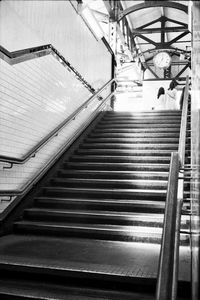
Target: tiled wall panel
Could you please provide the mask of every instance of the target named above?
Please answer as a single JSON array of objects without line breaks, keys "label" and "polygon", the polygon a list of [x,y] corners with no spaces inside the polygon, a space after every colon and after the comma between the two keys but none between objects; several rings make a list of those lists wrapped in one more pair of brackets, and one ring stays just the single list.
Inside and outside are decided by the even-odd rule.
[{"label": "tiled wall panel", "polygon": [[[97,107],[99,105],[99,101],[97,99],[95,102],[88,106],[88,108],[83,111],[76,119],[71,121],[62,131],[58,136],[54,138],[39,151],[33,159],[32,157],[29,161],[22,165],[14,165],[12,169],[0,170],[0,176],[1,180],[0,185],[0,190],[15,189],[21,188],[30,180],[34,177],[36,173],[40,171],[45,164],[50,160],[52,156],[56,155],[58,151],[75,133],[79,128],[85,124],[90,117],[92,113]],[[1,163],[1,167],[6,164]]]},{"label": "tiled wall panel", "polygon": [[[18,50],[50,43],[68,60],[91,85],[97,88],[110,79],[111,73],[110,54],[104,45],[102,41],[97,41],[82,19],[77,13],[69,1],[24,1],[20,0],[16,1],[0,1],[0,44],[10,51]],[[77,1],[72,1],[73,5],[77,7]]]},{"label": "tiled wall panel", "polygon": [[64,120],[92,94],[74,77],[75,76],[59,63],[51,54],[44,57],[35,59],[12,66],[0,59],[0,94],[1,98],[0,111],[0,123],[1,127],[0,134],[1,141],[0,150],[0,154],[10,156],[21,157]]},{"label": "tiled wall panel", "polygon": [[[4,61],[0,59],[0,141],[0,155],[12,156],[19,158],[25,154],[52,130],[72,113],[92,95],[71,72],[60,64],[52,55],[48,55],[11,66]],[[102,41],[97,41],[69,1],[0,1],[0,44],[11,52],[17,50],[48,44],[52,44],[77,70],[93,87],[99,88],[111,78],[111,56]],[[80,128],[90,119],[91,115],[99,104],[99,99],[90,104],[79,116],[62,130],[58,136],[54,138],[38,152],[34,158],[22,165],[14,165],[12,169],[2,169],[7,164],[0,161],[0,190],[6,190],[21,189],[24,185],[35,177],[45,165],[74,134]],[[0,209],[5,207],[3,202]]]}]

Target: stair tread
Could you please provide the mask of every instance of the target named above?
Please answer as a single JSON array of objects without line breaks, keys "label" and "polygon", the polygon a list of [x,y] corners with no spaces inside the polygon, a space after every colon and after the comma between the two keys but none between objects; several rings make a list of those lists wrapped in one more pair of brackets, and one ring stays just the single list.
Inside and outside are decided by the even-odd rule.
[{"label": "stair tread", "polygon": [[79,215],[79,214],[83,215],[102,216],[106,216],[111,217],[113,216],[118,217],[137,218],[152,219],[159,222],[163,220],[163,214],[144,213],[124,212],[106,211],[96,210],[98,211],[92,210],[84,210],[60,209],[56,209],[44,208],[46,209],[37,208],[33,207],[35,208],[29,208],[24,211],[38,213],[36,212],[43,213],[54,213],[71,214],[75,214]]},{"label": "stair tread", "polygon": [[[142,268],[148,265],[148,271],[152,268],[154,277],[157,273],[157,267],[160,245],[151,245],[139,243],[131,243],[116,241],[93,240],[78,238],[65,238],[31,235],[29,236],[16,234],[8,236],[2,238],[2,248],[0,248],[0,265],[3,264],[19,266],[23,266],[39,268],[41,267],[48,270],[54,269],[64,271],[64,270],[86,272],[93,272],[101,274],[120,275],[125,271],[124,276],[138,277],[145,276],[145,271],[136,276],[137,272],[133,272],[138,267]],[[145,248],[150,250],[146,253],[145,257],[142,257],[145,252]],[[122,261],[121,257],[125,253],[127,254]],[[132,262],[135,260],[137,262],[134,267]],[[9,256],[5,254],[9,252]],[[19,251],[21,255],[18,255]]]},{"label": "stair tread", "polygon": [[[143,221],[153,220],[155,222],[162,222],[164,217],[164,213],[157,213],[137,212],[116,211],[102,210],[89,210],[84,208],[84,210],[79,209],[75,210],[71,209],[56,208],[43,208],[31,207],[33,208],[29,208],[25,209],[25,212],[30,212],[35,214],[37,213],[44,214],[42,213],[52,214],[75,215],[79,216],[80,215],[89,216],[93,216],[112,217],[136,219],[141,219],[141,217]],[[187,224],[185,223],[189,220],[189,216],[185,215],[184,214],[181,218],[181,223]]]},{"label": "stair tread", "polygon": [[83,191],[91,191],[99,193],[103,192],[124,193],[133,193],[142,194],[140,193],[147,194],[164,195],[167,193],[162,190],[157,189],[155,190],[149,189],[151,190],[145,189],[110,189],[106,188],[108,189],[88,188],[76,188],[58,187],[46,186],[42,189],[55,190],[71,191],[70,190],[78,191],[82,190]]},{"label": "stair tread", "polygon": [[77,153],[84,154],[86,154],[85,153],[89,155],[91,152],[94,153],[101,153],[105,155],[107,153],[111,152],[115,154],[119,154],[123,155],[124,154],[132,156],[133,155],[146,155],[150,156],[159,155],[164,155],[168,154],[170,155],[172,151],[168,149],[169,150],[139,150],[141,151],[130,149],[131,150],[122,149],[118,149],[112,148],[114,149],[109,149],[103,148],[105,149],[99,148],[98,147],[95,149],[81,149],[81,148],[77,150]]},{"label": "stair tread", "polygon": [[[104,198],[100,200],[99,198],[97,199],[91,199],[85,198],[79,197],[81,198],[74,197],[76,198],[66,197],[62,198],[58,197],[53,197],[47,196],[49,197],[42,196],[38,196],[34,199],[41,201],[39,200],[48,201],[60,201],[64,202],[69,201],[77,201],[93,203],[99,203],[101,200],[101,203],[114,204],[124,204],[122,205],[129,204],[139,204],[144,205],[151,204],[151,205],[155,204],[155,201],[149,200],[142,200],[132,199],[134,200],[126,199],[117,199],[117,202],[116,199],[108,199]],[[156,201],[156,204],[159,205],[164,206],[165,204],[165,202],[161,201]]]},{"label": "stair tread", "polygon": [[140,142],[145,143],[150,142],[157,143],[166,142],[171,143],[178,142],[178,137],[173,138],[171,137],[159,137],[161,138],[155,137],[150,138],[148,137],[144,137],[140,138],[136,137],[129,137],[123,138],[125,137],[120,138],[114,137],[97,137],[99,138],[92,137],[88,137],[84,140],[90,142],[94,141],[98,142],[107,141],[111,142],[111,141],[115,142],[113,141],[124,143],[122,142],[130,141],[131,143],[136,142]]},{"label": "stair tread", "polygon": [[[126,182],[130,183],[134,182],[138,183],[142,181],[144,180],[138,179],[111,179],[93,178],[88,179],[82,178],[70,178],[64,179],[66,178],[60,178],[56,177],[51,179],[54,181],[67,182],[120,182],[118,183],[124,182],[122,183]],[[147,182],[152,183],[157,182],[161,183],[165,183],[168,181],[166,180],[159,180],[153,179],[155,180],[148,179],[146,179],[143,181]]]},{"label": "stair tread", "polygon": [[89,230],[99,230],[107,232],[112,232],[112,231],[116,232],[129,233],[129,232],[134,233],[146,233],[146,234],[150,232],[152,236],[152,234],[162,234],[162,228],[150,226],[133,226],[123,225],[105,224],[75,223],[66,222],[46,221],[35,221],[24,220],[20,221],[15,221],[15,225],[35,226],[52,228],[56,227],[65,229],[70,228],[80,229]]},{"label": "stair tread", "polygon": [[154,179],[158,180],[159,179],[168,180],[168,172],[150,172],[128,171],[130,172],[124,171],[114,171],[106,170],[108,171],[98,170],[92,170],[72,169],[60,169],[57,174],[57,178],[89,178],[96,178],[113,179],[143,179],[147,180],[150,179]]},{"label": "stair tread", "polygon": [[[153,171],[127,171],[121,170],[123,171],[118,171],[106,170],[108,171],[101,170],[95,171],[97,170],[88,170],[87,172],[92,174],[96,173],[103,174],[108,174],[110,175],[115,174],[119,174],[126,175],[124,174],[130,175],[132,175],[151,176],[149,175],[156,176],[158,175],[164,177],[168,176],[169,172]],[[60,169],[58,170],[62,170],[63,173],[82,173],[86,173],[84,169],[84,171],[82,170],[72,169],[66,170]]]},{"label": "stair tread", "polygon": [[88,160],[92,161],[91,160],[95,161],[99,159],[100,160],[108,160],[108,162],[113,160],[116,161],[116,160],[120,162],[133,161],[137,162],[140,161],[153,161],[165,162],[165,160],[168,164],[170,160],[170,156],[149,156],[151,155],[146,156],[130,155],[132,156],[116,155],[103,155],[95,154],[91,155],[91,154],[80,155],[76,154],[78,155],[72,155],[69,160],[71,161]]},{"label": "stair tread", "polygon": [[59,283],[58,284],[54,283],[39,282],[38,285],[38,280],[34,280],[20,279],[15,278],[15,280],[3,278],[4,279],[0,279],[0,296],[5,297],[11,296],[14,297],[20,297],[23,299],[31,299],[66,300],[103,300],[107,299],[112,300],[112,299],[119,300],[123,299],[132,300],[134,296],[134,300],[142,300],[142,297],[146,300],[154,300],[154,295],[144,293],[126,292],[110,290],[104,290],[99,288],[91,287],[70,286],[68,282],[63,284]]}]

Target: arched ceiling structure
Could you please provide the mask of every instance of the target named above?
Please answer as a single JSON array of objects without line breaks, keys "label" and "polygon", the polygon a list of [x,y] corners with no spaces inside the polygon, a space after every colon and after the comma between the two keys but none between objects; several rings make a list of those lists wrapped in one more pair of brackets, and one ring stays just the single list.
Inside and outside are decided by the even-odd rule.
[{"label": "arched ceiling structure", "polygon": [[[111,20],[118,23],[127,41],[128,46],[133,53],[134,51],[134,57],[139,57],[143,69],[149,71],[154,79],[169,78],[179,78],[185,74],[190,67],[191,39],[190,29],[188,25],[189,22],[188,13],[190,1],[142,1],[136,0],[124,1],[105,0],[104,2],[110,16]],[[161,51],[165,51],[169,53],[172,59],[171,66],[167,69],[160,69],[154,65],[153,60],[154,56]]]},{"label": "arched ceiling structure", "polygon": [[[138,62],[145,74],[154,79],[164,79],[185,77],[189,72],[191,66],[190,62],[191,48],[191,39],[189,13],[191,1],[168,0],[164,1],[136,0],[76,0],[90,6],[103,28],[107,23],[116,25],[118,41],[120,45],[120,50],[121,57],[124,62],[134,61]],[[165,69],[156,67],[153,59],[157,53],[166,51],[171,57],[171,63],[170,67]]]}]

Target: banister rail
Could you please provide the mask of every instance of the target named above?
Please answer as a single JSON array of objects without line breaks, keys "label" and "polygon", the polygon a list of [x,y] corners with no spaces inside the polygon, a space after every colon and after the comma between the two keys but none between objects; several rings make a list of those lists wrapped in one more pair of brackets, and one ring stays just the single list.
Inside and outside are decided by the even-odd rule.
[{"label": "banister rail", "polygon": [[187,123],[188,105],[189,85],[189,78],[187,75],[186,80],[186,84],[183,97],[183,103],[182,112],[181,123],[179,141],[179,146],[178,151],[180,159],[180,163],[183,168],[184,164],[185,154],[186,136]]},{"label": "banister rail", "polygon": [[67,68],[69,72],[72,72],[76,78],[76,79],[80,80],[83,85],[92,93],[96,92],[95,91],[95,90],[81,75],[66,59],[54,46],[50,44],[34,47],[11,52],[4,48],[4,47],[0,46],[0,58],[7,62],[8,64],[13,65],[26,61],[33,59],[34,59],[45,56],[50,54],[61,63],[61,65]]},{"label": "banister rail", "polygon": [[189,79],[187,76],[186,80],[186,84],[183,97],[183,104],[181,122],[178,152],[172,153],[171,157],[169,177],[166,203],[164,221],[163,231],[160,255],[158,273],[158,277],[156,291],[156,300],[176,300],[177,296],[178,275],[179,269],[179,247],[180,237],[181,217],[183,201],[184,185],[184,175],[180,171],[184,166],[185,156],[186,138],[187,122],[188,106],[189,84]]},{"label": "banister rail", "polygon": [[171,155],[169,177],[167,191],[167,195],[165,209],[164,222],[162,238],[160,256],[159,264],[157,285],[156,292],[156,300],[167,300],[171,299],[172,291],[173,268],[172,267],[174,264],[175,231],[176,217],[177,203],[177,199],[179,164],[179,158],[177,152],[173,152]]},{"label": "banister rail", "polygon": [[98,97],[101,92],[114,82],[116,82],[116,78],[114,78],[110,80],[105,84],[93,95],[87,100],[68,117],[60,124],[46,136],[37,144],[29,151],[23,156],[21,158],[17,158],[9,156],[0,155],[0,161],[5,162],[7,162],[13,164],[22,164],[29,160],[30,158],[35,156],[37,152],[53,138],[58,135],[59,132],[70,122],[74,119],[75,119],[77,115],[91,103],[94,99]]},{"label": "banister rail", "polygon": [[[60,150],[53,159],[50,159],[50,160],[41,170],[39,174],[37,174],[37,176],[29,181],[30,182],[25,183],[23,187],[19,189],[11,190],[0,190],[0,195],[3,196],[10,196],[8,197],[17,196],[21,196],[25,194],[40,178],[44,175],[48,168],[52,166],[60,155],[65,151],[70,144],[71,143],[71,138]],[[93,114],[103,106],[104,106],[109,99],[114,95],[115,91],[113,91],[104,99],[103,99],[99,105],[95,110]],[[113,79],[109,81],[114,83],[115,79]],[[75,140],[76,136],[75,134],[72,139]],[[94,97],[95,96],[91,97],[94,98]],[[82,128],[83,129],[86,127]]]}]

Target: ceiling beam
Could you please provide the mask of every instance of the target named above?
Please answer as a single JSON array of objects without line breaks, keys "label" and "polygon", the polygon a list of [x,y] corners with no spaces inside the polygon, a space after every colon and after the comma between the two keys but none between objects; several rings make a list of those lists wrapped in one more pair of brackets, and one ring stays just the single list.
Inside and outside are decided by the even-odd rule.
[{"label": "ceiling beam", "polygon": [[185,36],[189,33],[191,32],[188,30],[179,35],[175,38],[168,42],[167,45],[170,46],[171,45]]},{"label": "ceiling beam", "polygon": [[151,69],[151,67],[145,62],[143,63],[142,64],[144,68],[149,70],[155,77],[157,79],[161,78]]},{"label": "ceiling beam", "polygon": [[183,68],[175,77],[175,79],[179,79],[177,78],[180,77],[180,75],[182,75],[186,69],[191,67],[191,65],[189,62],[186,66],[185,64],[185,68],[184,66]]},{"label": "ceiling beam", "polygon": [[137,28],[138,29],[144,29],[144,28],[152,25],[156,23],[160,22],[162,17],[160,17],[148,23],[146,23],[143,25]]},{"label": "ceiling beam", "polygon": [[147,38],[148,37],[141,35],[143,34],[137,34],[138,37],[144,40],[153,45],[157,47],[158,45],[158,43],[157,43],[151,39]]},{"label": "ceiling beam", "polygon": [[187,6],[177,2],[165,1],[146,1],[143,3],[137,4],[130,7],[124,10],[120,13],[119,12],[118,21],[119,21],[127,15],[129,14],[137,11],[143,9],[155,7],[167,7],[176,9],[186,12],[184,13],[188,13],[188,8]]},{"label": "ceiling beam", "polygon": [[165,20],[179,25],[185,26],[183,27],[188,28],[188,24],[187,24],[183,22],[178,21],[173,19],[171,19],[167,17],[164,17],[167,19]]},{"label": "ceiling beam", "polygon": [[[188,41],[177,41],[173,44],[189,43],[191,43],[191,40],[186,40]],[[148,42],[144,43],[146,42],[141,42],[137,44],[140,45],[149,45],[149,43]]]},{"label": "ceiling beam", "polygon": [[156,28],[140,29],[137,28],[132,30],[132,33],[136,35],[139,34],[147,34],[158,33],[163,32],[161,33],[168,32],[185,32],[189,30],[187,29],[186,28],[182,26],[183,27],[178,26],[180,27],[174,27]]}]

